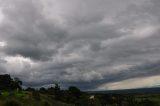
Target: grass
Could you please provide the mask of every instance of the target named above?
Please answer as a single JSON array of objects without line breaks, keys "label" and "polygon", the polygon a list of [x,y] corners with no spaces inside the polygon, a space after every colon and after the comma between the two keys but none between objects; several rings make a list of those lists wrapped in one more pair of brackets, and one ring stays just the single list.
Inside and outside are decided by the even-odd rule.
[{"label": "grass", "polygon": [[27,92],[23,91],[18,91],[20,92],[16,91],[9,92],[7,91],[2,91],[1,94],[3,97],[15,96],[16,97],[25,97],[27,94]]},{"label": "grass", "polygon": [[[11,104],[17,104],[19,105],[14,105],[15,106],[74,106],[72,105],[71,105],[64,103],[56,101],[53,99],[51,98],[54,98],[49,95],[39,94],[39,98],[41,99],[38,100],[36,99],[32,93],[33,92],[22,91],[16,92],[18,91],[7,92],[9,91],[2,91],[0,97],[0,106],[9,106],[10,103]],[[13,105],[11,105],[10,105],[11,106]]]},{"label": "grass", "polygon": [[9,92],[5,91],[4,90],[1,94],[2,96],[7,97],[9,96]]},{"label": "grass", "polygon": [[[0,97],[0,106],[72,106],[74,105],[64,103],[59,101],[57,101],[54,99],[54,95],[51,95],[37,92],[31,93],[33,92],[23,91],[11,91],[13,92],[6,91],[2,91]],[[144,94],[145,95],[132,95],[135,100],[139,103],[141,103],[143,100],[148,99],[148,100],[153,102],[158,105],[155,106],[160,106],[160,94],[152,94],[148,95]],[[109,106],[117,106],[114,104],[106,105]],[[138,105],[136,106],[140,106],[142,105]]]}]

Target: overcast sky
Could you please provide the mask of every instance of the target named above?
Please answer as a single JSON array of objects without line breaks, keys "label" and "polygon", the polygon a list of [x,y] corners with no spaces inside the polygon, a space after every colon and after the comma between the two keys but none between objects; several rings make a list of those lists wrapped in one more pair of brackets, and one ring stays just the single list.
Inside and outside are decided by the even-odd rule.
[{"label": "overcast sky", "polygon": [[25,86],[33,86],[31,87],[46,86],[56,82],[60,83],[63,87],[67,87],[71,85],[77,86],[84,90],[97,90],[118,89],[122,89],[160,86],[160,34],[160,0],[0,0],[0,74],[8,73],[15,77],[19,77],[23,81]]}]

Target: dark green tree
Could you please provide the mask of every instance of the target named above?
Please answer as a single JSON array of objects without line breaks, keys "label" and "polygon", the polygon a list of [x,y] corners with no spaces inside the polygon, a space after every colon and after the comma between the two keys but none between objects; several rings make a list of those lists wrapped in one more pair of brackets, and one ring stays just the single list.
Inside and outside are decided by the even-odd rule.
[{"label": "dark green tree", "polygon": [[72,86],[68,88],[69,91],[71,95],[77,98],[79,98],[81,96],[81,92],[80,89],[76,88],[78,87]]},{"label": "dark green tree", "polygon": [[38,90],[42,93],[46,93],[47,90],[43,87],[42,87]]},{"label": "dark green tree", "polygon": [[12,85],[14,89],[17,89],[17,87],[20,91],[22,88],[22,84],[23,84],[21,80],[18,78],[14,78],[12,82]]},{"label": "dark green tree", "polygon": [[54,91],[55,97],[56,100],[60,100],[61,98],[62,93],[61,92],[60,85],[59,87],[58,83],[55,83]]},{"label": "dark green tree", "polygon": [[4,75],[0,75],[0,88],[1,90],[12,89],[12,81],[13,79],[9,76],[11,75],[5,74]]},{"label": "dark green tree", "polygon": [[27,90],[25,91],[31,91],[32,92],[36,91],[35,88],[29,87],[25,89]]}]

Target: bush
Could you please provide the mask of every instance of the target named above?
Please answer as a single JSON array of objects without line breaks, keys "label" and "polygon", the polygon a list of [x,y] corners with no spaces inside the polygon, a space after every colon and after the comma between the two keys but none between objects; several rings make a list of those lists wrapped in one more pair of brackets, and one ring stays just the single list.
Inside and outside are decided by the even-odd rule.
[{"label": "bush", "polygon": [[20,104],[16,101],[12,100],[10,101],[6,101],[5,106],[20,106]]}]

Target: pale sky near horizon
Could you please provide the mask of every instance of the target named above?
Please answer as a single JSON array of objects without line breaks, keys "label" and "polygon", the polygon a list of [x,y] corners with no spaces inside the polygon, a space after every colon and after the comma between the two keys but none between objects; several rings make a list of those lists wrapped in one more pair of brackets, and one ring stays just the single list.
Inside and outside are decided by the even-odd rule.
[{"label": "pale sky near horizon", "polygon": [[85,90],[96,90],[119,89],[123,89],[147,87],[155,87],[160,86],[160,61],[160,6],[160,0],[0,0],[0,74],[4,74],[7,73],[14,77],[19,77],[24,82],[24,86],[30,86],[34,87],[41,86],[46,86],[56,82],[60,83],[63,87],[67,87],[73,85]]}]

